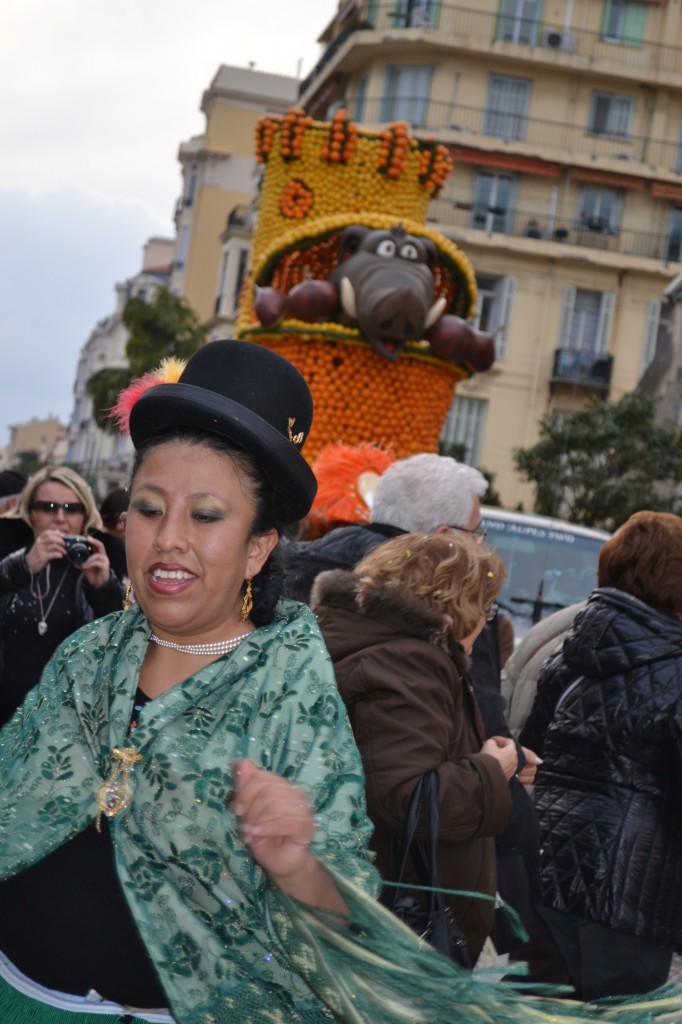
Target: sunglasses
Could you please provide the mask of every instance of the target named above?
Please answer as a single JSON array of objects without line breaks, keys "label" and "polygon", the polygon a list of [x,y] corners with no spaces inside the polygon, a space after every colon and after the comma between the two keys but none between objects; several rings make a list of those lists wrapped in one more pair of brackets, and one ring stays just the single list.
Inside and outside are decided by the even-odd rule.
[{"label": "sunglasses", "polygon": [[86,510],[84,504],[80,502],[66,502],[62,503],[58,502],[42,500],[37,500],[32,503],[31,508],[32,511],[38,511],[47,514],[54,515],[58,514],[59,510],[63,510],[65,515],[84,515]]}]

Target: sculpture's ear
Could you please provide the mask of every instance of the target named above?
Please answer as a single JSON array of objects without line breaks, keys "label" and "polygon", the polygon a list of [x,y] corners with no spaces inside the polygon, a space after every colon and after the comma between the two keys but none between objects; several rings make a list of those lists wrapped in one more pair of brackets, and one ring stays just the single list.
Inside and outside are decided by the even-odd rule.
[{"label": "sculpture's ear", "polygon": [[420,237],[420,241],[425,251],[427,265],[432,271],[435,266],[438,259],[438,251],[434,242],[429,239]]},{"label": "sculpture's ear", "polygon": [[339,251],[338,262],[341,262],[357,252],[363,240],[370,231],[370,229],[361,225],[351,225],[344,230],[341,236],[341,242]]}]

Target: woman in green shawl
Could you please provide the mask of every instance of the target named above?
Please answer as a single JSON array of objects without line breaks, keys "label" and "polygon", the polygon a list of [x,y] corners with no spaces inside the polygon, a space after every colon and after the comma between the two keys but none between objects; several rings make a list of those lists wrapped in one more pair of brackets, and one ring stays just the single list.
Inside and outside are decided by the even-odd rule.
[{"label": "woman in green shawl", "polygon": [[471,1020],[500,1024],[547,1019],[543,1007],[502,986],[482,984],[434,952],[376,903],[377,877],[369,857],[362,769],[315,618],[305,606],[280,599],[275,549],[282,524],[304,517],[314,497],[315,480],[300,451],[311,424],[311,394],[289,362],[252,342],[212,342],[193,355],[177,383],[158,383],[138,396],[128,422],[136,450],[126,531],[128,565],[137,603],[79,629],[58,648],[40,680],[0,736],[0,1020],[20,1024],[111,1024],[122,1021],[155,1024],[398,1024]]}]

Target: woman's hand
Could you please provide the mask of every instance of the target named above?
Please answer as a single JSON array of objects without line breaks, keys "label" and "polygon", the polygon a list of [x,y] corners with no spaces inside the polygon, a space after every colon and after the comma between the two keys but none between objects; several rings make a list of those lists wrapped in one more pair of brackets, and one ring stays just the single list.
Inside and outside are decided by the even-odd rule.
[{"label": "woman's hand", "polygon": [[36,575],[51,561],[63,558],[66,551],[62,533],[55,529],[48,529],[37,535],[32,546],[26,554],[26,562],[31,574]]},{"label": "woman's hand", "polygon": [[523,753],[526,759],[526,763],[521,771],[516,772],[518,781],[524,785],[530,785],[534,782],[537,772],[538,766],[542,764],[542,760],[535,752],[528,748],[522,747]]},{"label": "woman's hand", "polygon": [[111,574],[111,569],[109,560],[102,542],[96,538],[88,535],[87,539],[89,544],[94,548],[94,553],[80,566],[75,566],[82,571],[89,584],[95,588],[101,587],[109,581]]},{"label": "woman's hand", "polygon": [[235,794],[232,810],[239,819],[240,832],[248,845],[255,861],[272,877],[279,882],[297,874],[308,864],[310,857],[309,847],[315,832],[314,814],[306,792],[275,773],[258,768],[253,762],[241,760],[236,763],[236,779]]},{"label": "woman's hand", "polygon": [[481,747],[481,752],[493,757],[498,761],[506,779],[511,779],[516,773],[518,769],[518,757],[515,742],[511,738],[499,736],[488,738]]},{"label": "woman's hand", "polygon": [[306,792],[275,773],[260,769],[252,761],[240,760],[235,763],[235,793],[231,809],[239,819],[240,832],[253,858],[284,893],[309,904],[343,914],[348,911],[332,878],[309,849],[315,832],[315,815]]}]

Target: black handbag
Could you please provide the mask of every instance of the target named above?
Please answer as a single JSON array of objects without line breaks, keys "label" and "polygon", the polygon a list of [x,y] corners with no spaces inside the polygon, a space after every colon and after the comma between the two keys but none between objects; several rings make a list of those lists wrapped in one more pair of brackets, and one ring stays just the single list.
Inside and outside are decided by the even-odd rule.
[{"label": "black handbag", "polygon": [[[399,841],[394,838],[391,843],[390,882],[394,884],[382,893],[382,903],[415,932],[442,954],[463,967],[472,968],[473,964],[466,937],[455,922],[451,909],[445,903],[442,893],[438,891],[440,884],[437,860],[437,845],[439,820],[435,771],[429,771],[417,782],[406,816],[402,837]],[[409,883],[405,882],[405,874],[409,861],[414,866],[421,885],[429,888],[425,904],[408,894]],[[415,833],[422,809],[426,834],[424,840],[416,840]]]}]

